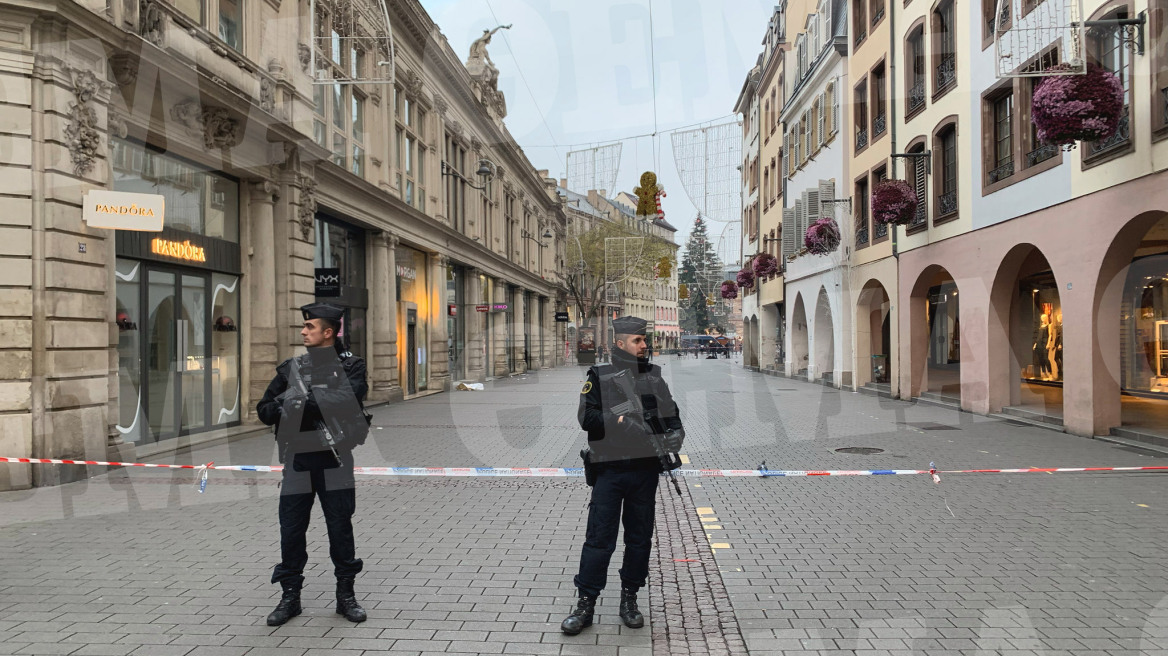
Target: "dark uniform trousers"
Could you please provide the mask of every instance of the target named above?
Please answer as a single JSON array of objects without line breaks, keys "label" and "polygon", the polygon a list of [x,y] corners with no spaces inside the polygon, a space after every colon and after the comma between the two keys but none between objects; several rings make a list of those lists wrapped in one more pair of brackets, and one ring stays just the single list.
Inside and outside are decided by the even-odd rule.
[{"label": "dark uniform trousers", "polygon": [[[343,466],[337,468],[331,452],[303,454],[288,458],[293,464],[284,468],[279,507],[279,517],[281,536],[281,561],[273,570],[272,583],[292,582],[298,585],[303,585],[303,571],[307,562],[306,535],[314,499],[319,497],[326,524],[335,576],[339,578],[354,577],[363,570],[363,561],[355,557],[355,544],[352,520],[356,505],[352,452],[341,451]],[[329,468],[322,467],[328,460],[333,460]]]},{"label": "dark uniform trousers", "polygon": [[622,471],[609,469],[600,471],[593,487],[579,573],[573,581],[581,593],[593,596],[599,595],[606,585],[610,561],[617,545],[618,531],[623,519],[625,547],[622,566],[619,573],[623,586],[638,590],[646,583],[652,544],[656,494],[660,475],[657,471],[645,470]]}]

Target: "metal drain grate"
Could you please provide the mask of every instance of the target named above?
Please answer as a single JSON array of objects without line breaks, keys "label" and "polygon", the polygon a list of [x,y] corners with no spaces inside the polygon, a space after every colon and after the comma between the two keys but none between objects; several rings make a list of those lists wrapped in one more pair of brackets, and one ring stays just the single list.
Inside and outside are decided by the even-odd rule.
[{"label": "metal drain grate", "polygon": [[962,430],[961,427],[929,422],[904,422],[905,425],[928,431],[953,430]]},{"label": "metal drain grate", "polygon": [[883,449],[871,447],[842,447],[834,450],[838,453],[861,455],[873,455],[883,453]]}]

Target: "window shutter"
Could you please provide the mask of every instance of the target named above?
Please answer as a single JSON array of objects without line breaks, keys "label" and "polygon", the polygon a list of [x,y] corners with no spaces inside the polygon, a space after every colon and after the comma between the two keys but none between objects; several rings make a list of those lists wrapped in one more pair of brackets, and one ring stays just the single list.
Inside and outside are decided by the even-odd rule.
[{"label": "window shutter", "polygon": [[804,238],[808,224],[807,223],[804,199],[800,198],[795,200],[795,219],[794,223],[795,227],[795,253],[803,248]]},{"label": "window shutter", "polygon": [[918,201],[918,206],[916,214],[913,221],[915,223],[923,222],[927,216],[927,203],[928,197],[926,183],[927,185],[926,175],[927,171],[926,158],[922,157],[913,157],[915,172],[915,188]]},{"label": "window shutter", "polygon": [[817,106],[817,128],[818,144],[822,146],[825,142],[826,133],[825,128],[826,100],[826,92],[820,95],[820,100]]},{"label": "window shutter", "polygon": [[832,93],[833,99],[831,121],[833,134],[838,132],[839,125],[840,91],[834,83],[832,86]]},{"label": "window shutter", "polygon": [[804,191],[806,206],[806,224],[805,229],[822,216],[820,202],[820,197],[819,188]]},{"label": "window shutter", "polygon": [[[835,185],[834,180],[819,180],[817,192],[817,203],[820,207],[819,216],[830,216],[834,219],[836,215],[835,208],[835,204],[829,202],[835,198]],[[841,235],[843,230],[841,225]]]},{"label": "window shutter", "polygon": [[787,256],[797,252],[798,248],[796,240],[797,232],[795,213],[795,209],[791,207],[783,209],[782,215],[781,236],[781,243],[782,251],[781,264],[785,267]]}]

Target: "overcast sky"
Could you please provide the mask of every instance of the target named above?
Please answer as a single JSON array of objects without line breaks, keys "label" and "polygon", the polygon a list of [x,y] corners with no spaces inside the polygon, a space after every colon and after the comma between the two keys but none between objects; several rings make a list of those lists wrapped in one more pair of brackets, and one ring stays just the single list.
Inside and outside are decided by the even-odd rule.
[{"label": "overcast sky", "polygon": [[[507,127],[537,168],[548,169],[555,178],[565,177],[567,151],[655,131],[651,65],[649,0],[638,2],[596,0],[420,0],[457,53],[465,60],[470,44],[486,30],[503,23],[514,27],[496,33],[487,50],[500,72],[499,86],[507,100]],[[745,76],[756,60],[774,3],[758,0],[652,0],[652,28],[657,74],[657,132],[700,123],[729,121]],[[625,139],[615,191],[632,190],[644,170],[655,170],[667,194],[663,202],[667,220],[679,229],[676,241],[683,245],[697,211],[682,189],[673,158],[669,134],[658,134],[656,154],[652,137]],[[716,238],[724,224],[712,224],[711,233]]]}]

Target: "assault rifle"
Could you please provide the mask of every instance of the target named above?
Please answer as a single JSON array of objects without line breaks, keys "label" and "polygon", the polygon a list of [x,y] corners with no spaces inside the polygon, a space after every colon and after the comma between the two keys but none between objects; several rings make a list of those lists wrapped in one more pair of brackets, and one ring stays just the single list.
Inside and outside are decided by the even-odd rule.
[{"label": "assault rifle", "polygon": [[647,414],[641,402],[640,396],[636,393],[633,381],[627,372],[623,371],[613,376],[612,380],[625,396],[626,401],[610,409],[613,413],[619,415],[633,415],[638,419],[637,423],[643,428],[650,443],[659,461],[674,487],[676,494],[681,495],[680,487],[673,473],[673,469],[677,468],[680,463],[674,461],[673,455],[667,452],[660,436],[655,430],[655,424],[660,425],[660,418]]},{"label": "assault rifle", "polygon": [[[301,371],[300,358],[292,358],[290,366],[289,389],[281,396],[293,401],[295,410],[299,411],[301,418],[305,409],[310,394],[311,376]],[[336,418],[315,419],[314,428],[321,439],[322,445],[326,447],[331,451],[339,466],[343,466],[343,462],[336,448],[338,441],[335,436],[339,436],[342,442],[344,438],[344,432]],[[301,422],[297,421],[297,429]]]}]

